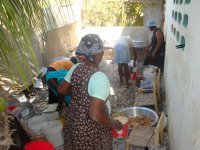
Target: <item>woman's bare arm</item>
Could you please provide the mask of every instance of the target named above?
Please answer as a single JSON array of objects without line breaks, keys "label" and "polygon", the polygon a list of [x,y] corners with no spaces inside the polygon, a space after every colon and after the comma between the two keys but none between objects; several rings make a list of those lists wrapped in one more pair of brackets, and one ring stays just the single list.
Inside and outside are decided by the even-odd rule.
[{"label": "woman's bare arm", "polygon": [[65,81],[61,81],[63,82],[58,86],[58,93],[65,96],[66,95],[71,95],[71,84],[64,80]]},{"label": "woman's bare arm", "polygon": [[105,101],[102,100],[94,97],[91,97],[90,101],[89,114],[90,118],[99,124],[103,126],[110,127],[112,127],[118,130],[124,129],[123,128],[123,126],[118,120],[114,120],[105,114],[104,109],[105,105]]}]

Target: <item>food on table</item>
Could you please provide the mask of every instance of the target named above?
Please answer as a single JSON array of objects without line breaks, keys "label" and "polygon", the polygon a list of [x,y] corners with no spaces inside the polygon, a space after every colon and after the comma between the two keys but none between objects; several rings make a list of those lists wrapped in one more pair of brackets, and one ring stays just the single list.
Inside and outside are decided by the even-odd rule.
[{"label": "food on table", "polygon": [[129,129],[130,128],[137,128],[139,126],[150,126],[151,125],[153,120],[152,120],[146,116],[142,116],[142,117],[137,116],[135,117],[130,117],[128,120]]}]

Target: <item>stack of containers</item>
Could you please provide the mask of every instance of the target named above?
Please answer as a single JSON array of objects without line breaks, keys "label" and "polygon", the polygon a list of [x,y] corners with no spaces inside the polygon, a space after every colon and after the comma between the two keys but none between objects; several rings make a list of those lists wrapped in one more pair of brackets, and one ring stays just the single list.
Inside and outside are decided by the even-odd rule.
[{"label": "stack of containers", "polygon": [[[33,131],[36,135],[44,135],[47,139],[49,143],[50,143],[56,148],[63,146],[64,142],[63,133],[63,125],[61,121],[59,119],[59,115],[57,111],[56,110],[57,107],[51,106],[44,110],[43,111],[42,115],[36,116],[33,117],[28,120],[28,125]],[[50,108],[56,108],[54,109],[48,109]]]}]

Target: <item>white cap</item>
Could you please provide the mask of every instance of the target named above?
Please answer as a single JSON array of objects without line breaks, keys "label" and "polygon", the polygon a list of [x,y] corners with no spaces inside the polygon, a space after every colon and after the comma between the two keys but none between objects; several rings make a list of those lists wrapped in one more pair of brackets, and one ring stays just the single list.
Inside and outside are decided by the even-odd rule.
[{"label": "white cap", "polygon": [[149,28],[150,27],[154,27],[155,26],[156,27],[157,26],[155,21],[151,20],[149,20],[148,22],[147,20],[147,25],[145,25]]}]

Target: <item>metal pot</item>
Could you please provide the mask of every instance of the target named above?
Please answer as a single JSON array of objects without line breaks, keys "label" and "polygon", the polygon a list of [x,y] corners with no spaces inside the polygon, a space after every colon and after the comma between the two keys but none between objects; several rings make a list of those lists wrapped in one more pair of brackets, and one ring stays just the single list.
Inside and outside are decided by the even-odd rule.
[{"label": "metal pot", "polygon": [[133,47],[138,48],[142,48],[146,47],[146,42],[144,41],[139,41],[133,40]]},{"label": "metal pot", "polygon": [[123,113],[127,114],[128,117],[134,117],[138,116],[139,117],[143,117],[145,116],[151,119],[152,121],[151,127],[152,126],[156,125],[157,121],[158,121],[158,117],[157,113],[153,110],[145,107],[134,106],[132,107],[127,107],[120,110],[119,111],[119,112],[123,112]]}]

